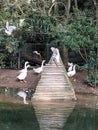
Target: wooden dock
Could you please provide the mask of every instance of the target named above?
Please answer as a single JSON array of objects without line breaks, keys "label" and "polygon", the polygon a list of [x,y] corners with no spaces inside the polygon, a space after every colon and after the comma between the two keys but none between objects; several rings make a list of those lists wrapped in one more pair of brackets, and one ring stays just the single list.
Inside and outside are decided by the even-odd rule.
[{"label": "wooden dock", "polygon": [[48,100],[67,100],[67,99],[71,100],[69,99],[73,100],[72,99],[76,100],[76,98],[74,90],[72,85],[68,77],[65,69],[63,65],[62,60],[57,67],[55,64],[46,64],[43,69],[43,71],[41,75],[41,78],[37,86],[36,90],[32,99],[34,101],[38,101],[43,100],[41,101]]}]

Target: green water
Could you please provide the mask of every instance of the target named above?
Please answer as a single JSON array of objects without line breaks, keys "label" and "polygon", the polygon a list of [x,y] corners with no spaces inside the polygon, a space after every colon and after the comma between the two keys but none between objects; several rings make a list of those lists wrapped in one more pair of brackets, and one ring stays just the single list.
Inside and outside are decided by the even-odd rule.
[{"label": "green water", "polygon": [[34,110],[32,106],[22,105],[8,104],[4,103],[0,103],[0,130],[39,130],[39,124],[36,117]]},{"label": "green water", "polygon": [[[40,125],[44,125],[43,124],[41,120],[45,117],[46,112],[44,112],[41,116],[41,112],[39,107],[39,115],[40,113],[39,119],[36,118],[38,117],[37,115],[38,113],[36,113],[34,108],[33,105],[24,105],[20,104],[6,103],[0,103],[0,130],[98,130],[98,110],[94,108],[86,108],[74,107],[73,109],[67,118],[63,118],[66,117],[66,113],[69,109],[69,107],[66,108],[66,111],[63,111],[62,115],[63,119],[62,119],[59,114],[58,118],[58,119],[53,118],[54,116],[50,110],[48,109],[47,108],[47,113],[48,113],[46,117],[45,123],[46,127],[42,126],[40,127]],[[49,120],[47,120],[48,116],[50,116],[51,115],[53,115],[50,120],[52,123],[52,127],[50,126],[49,125]],[[61,120],[63,121],[62,125],[60,127],[59,123],[61,123],[60,120]],[[55,128],[54,129],[53,124],[56,122]],[[56,117],[57,112],[55,113],[56,109],[54,112]],[[54,110],[52,107],[51,111],[52,110]],[[61,114],[61,111],[58,113]],[[41,127],[42,127],[44,128],[41,129]],[[56,121],[58,121],[60,122],[57,122]],[[53,107],[53,104],[52,106]],[[60,110],[60,107],[59,108]]]},{"label": "green water", "polygon": [[61,130],[98,130],[98,110],[91,109],[87,108],[75,108],[68,118],[67,117],[67,121],[64,125],[63,129]]}]

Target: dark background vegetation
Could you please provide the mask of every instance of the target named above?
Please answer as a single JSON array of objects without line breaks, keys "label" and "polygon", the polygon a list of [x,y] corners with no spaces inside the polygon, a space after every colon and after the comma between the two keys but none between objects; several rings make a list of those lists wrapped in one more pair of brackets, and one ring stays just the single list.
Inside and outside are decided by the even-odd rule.
[{"label": "dark background vegetation", "polygon": [[[0,3],[0,67],[3,68],[12,68],[16,69],[21,67],[25,60],[29,60],[31,62],[35,64],[40,64],[41,60],[45,58],[48,63],[51,53],[50,52],[50,46],[54,46],[59,48],[64,65],[66,66],[68,61],[72,62],[77,65],[77,70],[86,70],[88,71],[88,75],[86,79],[86,82],[92,86],[96,86],[98,78],[97,66],[98,62],[98,1],[96,0],[65,0],[54,0],[54,2],[51,0],[2,0]],[[8,36],[5,32],[3,28],[5,27],[7,20],[12,25],[16,26],[16,30],[14,31],[12,35]],[[36,50],[41,53],[42,57],[42,59],[39,59],[34,57],[32,51]],[[24,18],[24,22],[20,26],[20,20]]]}]

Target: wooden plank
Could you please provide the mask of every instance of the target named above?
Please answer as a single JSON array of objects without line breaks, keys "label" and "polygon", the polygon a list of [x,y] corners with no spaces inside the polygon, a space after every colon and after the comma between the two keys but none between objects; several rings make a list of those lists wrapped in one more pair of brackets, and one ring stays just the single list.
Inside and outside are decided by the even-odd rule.
[{"label": "wooden plank", "polygon": [[65,69],[62,63],[61,62],[60,66],[57,66],[53,64],[52,65],[48,65],[44,66],[44,71],[42,73],[41,78],[39,82],[35,93],[33,97],[33,100],[40,99],[44,100],[48,99],[46,100],[59,99],[76,99],[74,91],[71,83],[70,82]]}]

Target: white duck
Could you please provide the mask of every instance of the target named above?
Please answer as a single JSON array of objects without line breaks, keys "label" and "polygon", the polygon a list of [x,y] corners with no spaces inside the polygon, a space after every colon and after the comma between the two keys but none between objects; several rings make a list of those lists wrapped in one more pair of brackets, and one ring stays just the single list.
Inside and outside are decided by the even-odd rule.
[{"label": "white duck", "polygon": [[6,23],[5,33],[6,33],[10,36],[15,29],[16,31],[16,26],[10,26],[8,20]]},{"label": "white duck", "polygon": [[31,65],[27,65],[24,71],[20,73],[17,77],[17,78],[19,81],[23,81],[26,82],[25,79],[27,76],[27,68],[31,67],[29,66]]},{"label": "white duck", "polygon": [[71,71],[72,71],[73,67],[73,63],[68,62],[68,67],[69,65],[68,72]]},{"label": "white duck", "polygon": [[19,96],[23,98],[23,100],[24,104],[28,104],[28,102],[26,100],[27,95],[24,91],[20,91],[16,94]]},{"label": "white duck", "polygon": [[26,61],[24,65],[24,68],[23,69],[19,71],[21,73],[28,70],[27,69],[26,67],[28,66],[26,65],[30,63],[27,61]]},{"label": "white duck", "polygon": [[45,60],[43,60],[41,66],[37,68],[33,68],[34,72],[39,74],[40,73],[43,71],[43,66],[45,62]]},{"label": "white duck", "polygon": [[75,70],[76,65],[73,65],[73,70],[68,72],[67,73],[68,77],[71,77],[75,75],[76,73],[76,68]]}]

